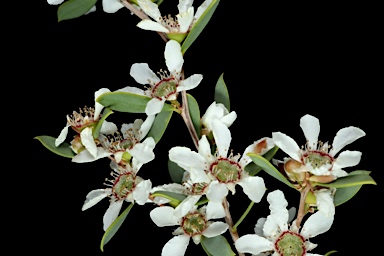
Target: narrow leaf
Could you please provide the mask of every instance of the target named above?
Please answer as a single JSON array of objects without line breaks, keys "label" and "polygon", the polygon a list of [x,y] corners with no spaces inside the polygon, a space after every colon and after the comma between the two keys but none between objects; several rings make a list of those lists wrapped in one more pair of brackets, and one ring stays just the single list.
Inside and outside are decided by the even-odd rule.
[{"label": "narrow leaf", "polygon": [[[335,206],[341,205],[342,204],[349,200],[354,196],[355,196],[360,189],[361,189],[362,185],[356,185],[358,186],[354,186],[342,188],[338,188],[334,196],[334,202]],[[360,170],[355,170],[357,171],[350,172],[349,175],[365,174],[368,175],[370,174],[370,171]]]},{"label": "narrow leaf", "polygon": [[266,172],[270,175],[292,188],[296,188],[292,185],[292,183],[287,180],[284,175],[280,173],[278,169],[274,166],[265,158],[264,157],[257,154],[252,153],[248,153],[248,154],[254,163],[259,166]]},{"label": "narrow leaf", "polygon": [[147,137],[153,137],[153,138],[157,144],[159,140],[160,140],[164,133],[172,116],[173,112],[174,111],[164,111],[163,109],[163,111],[157,114],[150,130],[148,133]]},{"label": "narrow leaf", "polygon": [[[262,168],[254,163],[255,162],[251,162],[245,167],[245,171],[248,172],[249,175],[254,176],[262,170]],[[279,148],[276,145],[262,156],[269,161],[271,160],[274,155],[275,155]]]},{"label": "narrow leaf", "polygon": [[92,7],[96,4],[97,0],[68,0],[59,6],[57,13],[58,18],[58,22],[65,20],[76,18],[81,16],[88,12]]},{"label": "narrow leaf", "polygon": [[334,181],[330,183],[313,183],[314,186],[319,185],[319,186],[337,188],[349,187],[354,186],[366,184],[371,184],[376,185],[376,183],[372,177],[366,174],[353,174],[343,177],[339,178]]},{"label": "narrow leaf", "polygon": [[211,18],[214,12],[218,5],[220,0],[213,0],[210,5],[200,17],[198,21],[197,21],[191,29],[184,41],[181,48],[182,53],[185,54],[186,51],[192,44],[200,34],[207,24]]},{"label": "narrow leaf", "polygon": [[225,237],[221,235],[217,235],[219,236],[209,238],[207,237],[202,236],[201,242],[202,248],[206,251],[208,255],[213,256],[232,256],[236,255],[232,250],[230,245]]},{"label": "narrow leaf", "polygon": [[105,252],[104,251],[104,245],[108,243],[110,240],[116,233],[123,223],[134,204],[135,203],[131,203],[122,213],[110,226],[105,232],[102,238],[100,246],[101,251]]},{"label": "narrow leaf", "polygon": [[186,195],[173,192],[165,191],[156,191],[150,195],[153,197],[162,197],[170,200],[169,204],[174,207],[175,207],[181,203],[187,196]]},{"label": "narrow leaf", "polygon": [[192,122],[194,126],[196,132],[199,138],[201,137],[201,125],[202,127],[201,120],[200,111],[199,106],[195,98],[189,94],[187,94],[188,104],[188,106]]},{"label": "narrow leaf", "polygon": [[221,103],[226,107],[229,112],[230,110],[230,102],[228,90],[225,83],[223,77],[223,73],[219,78],[216,84],[215,88],[214,99],[216,103]]},{"label": "narrow leaf", "polygon": [[185,170],[179,166],[179,165],[174,162],[170,160],[168,160],[168,170],[171,178],[173,182],[180,184],[182,183],[182,181]]},{"label": "narrow leaf", "polygon": [[335,250],[333,250],[328,252],[323,256],[327,256],[336,252],[338,251]]},{"label": "narrow leaf", "polygon": [[[145,109],[148,102],[151,98],[147,96],[126,92],[117,91],[115,92],[110,92],[104,93],[95,100],[104,106],[104,107],[109,108],[113,110],[121,112],[136,113],[145,113]],[[164,104],[163,110],[174,110],[174,107],[168,104]]]},{"label": "narrow leaf", "polygon": [[56,138],[50,136],[42,135],[43,136],[38,136],[34,137],[34,138],[39,140],[45,147],[54,153],[64,157],[71,158],[75,156],[75,154],[70,147],[70,144],[65,142],[64,142],[57,147],[55,146],[55,142]]},{"label": "narrow leaf", "polygon": [[114,112],[111,109],[107,108],[105,108],[101,117],[97,124],[93,130],[93,136],[94,138],[98,138],[99,134],[101,128],[103,123],[108,116]]}]

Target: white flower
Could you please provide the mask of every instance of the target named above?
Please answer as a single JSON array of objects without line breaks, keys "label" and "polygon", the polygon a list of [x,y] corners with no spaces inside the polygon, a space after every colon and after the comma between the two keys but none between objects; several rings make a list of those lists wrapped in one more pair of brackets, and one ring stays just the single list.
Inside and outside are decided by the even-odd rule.
[{"label": "white flower", "polygon": [[361,156],[361,152],[355,151],[345,151],[336,156],[342,148],[365,135],[365,132],[358,128],[352,126],[340,129],[334,138],[332,145],[318,141],[318,136],[320,132],[320,124],[318,119],[312,116],[307,114],[300,119],[300,126],[304,133],[307,142],[305,147],[301,148],[298,145],[292,138],[280,132],[276,132],[272,133],[272,138],[276,145],[293,159],[301,164],[292,171],[296,173],[308,172],[317,176],[326,176],[330,175],[334,178],[342,177],[348,175],[342,168],[354,166],[360,162]]},{"label": "white flower", "polygon": [[[95,159],[99,159],[100,157],[104,157],[107,152],[103,149],[97,146],[95,140],[93,136],[93,129],[97,124],[100,119],[100,113],[104,107],[100,103],[96,102],[97,97],[105,92],[110,90],[103,88],[95,92],[94,96],[95,102],[95,108],[85,107],[79,110],[79,112],[73,111],[72,115],[67,115],[67,120],[66,124],[55,141],[55,147],[59,146],[60,144],[64,142],[68,134],[68,128],[70,127],[80,135],[80,139],[73,142],[78,143],[80,141],[85,148],[88,153]],[[100,134],[112,134],[118,130],[116,126],[113,122],[104,121],[100,130]],[[74,152],[78,153],[78,150],[72,147]],[[75,162],[77,155],[71,160]]]},{"label": "white flower", "polygon": [[201,118],[202,124],[208,131],[208,132],[212,131],[212,122],[214,119],[218,119],[228,127],[230,127],[236,119],[237,115],[235,111],[231,111],[230,114],[228,110],[222,103],[217,103],[214,101],[207,109],[205,113]]},{"label": "white flower", "polygon": [[171,100],[176,100],[179,92],[192,89],[198,86],[202,79],[202,75],[198,74],[193,75],[186,79],[182,79],[181,74],[182,68],[184,61],[180,44],[174,40],[170,40],[166,44],[164,55],[166,63],[169,73],[161,71],[159,77],[150,69],[147,63],[137,63],[133,64],[130,71],[130,75],[140,84],[144,85],[149,84],[151,88],[146,91],[136,90],[131,87],[125,87],[119,91],[130,91],[134,93],[148,96],[152,98],[148,103],[145,110],[147,115],[154,115],[160,112],[162,109],[166,100],[173,101]]},{"label": "white flower", "polygon": [[184,256],[191,237],[195,244],[200,244],[201,236],[210,237],[214,237],[223,234],[228,228],[228,224],[221,222],[212,222],[206,215],[206,206],[197,209],[197,205],[193,207],[179,216],[180,215],[175,214],[175,208],[168,206],[155,207],[150,213],[150,216],[153,222],[159,227],[179,225],[179,226],[173,233],[175,236],[164,245],[161,255],[164,256]]},{"label": "white flower", "polygon": [[220,204],[229,191],[235,194],[235,185],[240,185],[243,189],[244,193],[253,201],[259,203],[266,190],[264,180],[260,177],[249,176],[243,169],[252,161],[247,153],[252,152],[257,149],[259,144],[265,144],[265,147],[269,149],[273,147],[272,141],[269,137],[255,142],[246,148],[241,158],[240,155],[234,156],[231,153],[228,157],[229,148],[231,141],[231,134],[228,127],[223,123],[217,119],[212,121],[213,134],[217,147],[217,152],[212,156],[210,145],[205,135],[203,135],[199,142],[198,152],[194,152],[185,147],[174,147],[169,150],[169,159],[177,164],[186,171],[190,173],[190,179],[192,184],[198,183],[207,184],[208,188],[206,194],[209,200]]},{"label": "white flower", "polygon": [[148,30],[167,33],[170,38],[177,40],[180,42],[184,39],[186,35],[195,23],[205,11],[210,4],[211,4],[212,0],[207,0],[202,3],[197,10],[196,14],[194,14],[193,0],[179,0],[179,4],[177,5],[179,13],[176,16],[176,18],[171,17],[171,15],[166,16],[162,16],[160,11],[158,5],[150,0],[138,0],[138,3],[141,9],[149,16],[154,20],[144,19],[137,24],[138,27],[143,29]]},{"label": "white flower", "polygon": [[91,162],[103,157],[113,155],[116,163],[120,163],[122,160],[127,161],[133,156],[141,163],[145,164],[153,160],[155,156],[153,151],[156,145],[155,141],[152,137],[148,137],[144,140],[143,140],[149,131],[153,123],[155,116],[148,116],[144,123],[142,119],[136,119],[133,124],[123,124],[121,130],[122,136],[119,134],[106,136],[100,133],[99,140],[103,150],[108,153],[101,155],[97,158],[93,157],[89,152],[83,151],[74,157],[73,161],[80,163]]},{"label": "white flower", "polygon": [[111,167],[114,171],[110,175],[114,178],[111,180],[107,180],[112,184],[106,184],[111,188],[93,190],[87,194],[85,201],[82,208],[83,211],[93,206],[106,197],[110,197],[110,204],[103,218],[103,229],[105,230],[115,221],[118,216],[124,201],[129,202],[135,202],[140,205],[144,205],[145,203],[150,202],[149,196],[152,185],[151,180],[144,180],[140,177],[136,175],[142,165],[142,164],[132,158],[132,165],[126,165],[125,167],[119,166],[112,162],[111,163]]},{"label": "white flower", "polygon": [[[317,244],[311,243],[309,239],[325,232],[329,230],[334,220],[333,216],[327,217],[321,212],[319,211],[311,215],[305,222],[300,231],[297,229],[295,222],[289,227],[288,221],[289,219],[289,212],[286,208],[288,204],[283,194],[279,189],[269,193],[267,199],[270,205],[270,215],[256,224],[256,228],[257,234],[249,234],[242,236],[235,242],[235,246],[238,251],[242,253],[250,253],[254,255],[265,252],[274,256],[289,255],[315,256],[320,254],[307,253],[311,250],[318,246]],[[262,225],[262,234],[260,234],[260,228]]]},{"label": "white flower", "polygon": [[114,13],[118,11],[119,10],[125,6],[118,0],[102,0],[103,11],[107,13]]}]

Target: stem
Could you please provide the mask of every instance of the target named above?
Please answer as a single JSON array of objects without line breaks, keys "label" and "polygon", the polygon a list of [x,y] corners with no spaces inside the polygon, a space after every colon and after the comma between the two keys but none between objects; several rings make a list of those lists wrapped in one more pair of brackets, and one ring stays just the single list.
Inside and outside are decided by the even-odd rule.
[{"label": "stem", "polygon": [[182,97],[182,110],[181,115],[186,125],[194,143],[194,144],[197,150],[198,149],[199,139],[193,124],[191,119],[189,111],[188,102],[186,91],[182,91],[181,93]]},{"label": "stem", "polygon": [[305,185],[304,189],[300,191],[301,195],[300,197],[300,201],[297,218],[296,220],[296,224],[297,228],[300,228],[300,225],[306,213],[305,210],[305,203],[307,195],[311,188],[311,186],[309,182],[306,182]]},{"label": "stem", "polygon": [[234,232],[236,229],[237,231],[237,226],[243,221],[251,209],[253,207],[254,203],[255,202],[251,201],[245,212],[244,212],[240,218],[233,227]]},{"label": "stem", "polygon": [[[150,19],[143,11],[139,10],[134,6],[126,0],[119,0],[121,4],[125,6],[128,9],[134,14],[138,17],[143,20],[146,19]],[[157,32],[162,39],[166,42],[169,40],[168,35],[167,37],[166,33],[160,32],[157,31]]]},{"label": "stem", "polygon": [[[223,204],[224,209],[226,214],[225,218],[226,222],[229,226],[229,231],[231,235],[232,239],[234,243],[239,239],[239,236],[236,227],[234,227],[231,215],[229,211],[228,204],[226,197],[225,197],[222,204]],[[245,254],[239,252],[238,255],[241,256],[245,256]]]}]

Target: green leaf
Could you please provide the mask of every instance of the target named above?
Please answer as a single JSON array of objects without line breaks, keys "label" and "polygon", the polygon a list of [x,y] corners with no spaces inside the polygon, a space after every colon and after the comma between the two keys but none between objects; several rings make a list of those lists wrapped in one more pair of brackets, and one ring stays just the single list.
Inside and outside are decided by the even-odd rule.
[{"label": "green leaf", "polygon": [[68,0],[60,5],[58,8],[57,14],[58,18],[58,22],[65,20],[67,20],[79,17],[85,14],[86,13],[96,4],[97,0]]},{"label": "green leaf", "polygon": [[104,251],[104,245],[108,243],[110,240],[116,233],[123,223],[134,204],[135,203],[131,203],[124,211],[108,228],[105,232],[102,238],[100,246],[101,251],[105,252]]},{"label": "green leaf", "polygon": [[[360,189],[361,189],[362,185],[356,185],[358,186],[354,186],[342,188],[338,188],[334,196],[334,202],[335,206],[341,205],[342,204],[349,200],[354,196],[355,196]],[[369,175],[370,173],[370,171],[358,170],[351,172],[347,175],[353,175],[362,174]]]},{"label": "green leaf", "polygon": [[236,255],[232,250],[228,242],[224,236],[220,235],[217,235],[219,236],[209,238],[204,236],[201,237],[201,244],[205,252],[210,256],[232,256]]},{"label": "green leaf", "polygon": [[173,192],[165,191],[156,191],[150,195],[153,197],[157,197],[157,196],[165,198],[170,200],[169,204],[174,207],[175,207],[181,203],[187,196],[186,195]]},{"label": "green leaf", "polygon": [[75,156],[76,155],[72,150],[69,143],[64,142],[57,147],[55,146],[55,142],[56,138],[50,136],[42,135],[43,136],[38,136],[34,137],[34,138],[39,140],[45,147],[54,153],[64,157],[71,158]]},{"label": "green leaf", "polygon": [[366,184],[370,184],[377,185],[373,178],[370,175],[366,174],[351,174],[353,175],[348,174],[350,175],[344,177],[338,178],[334,181],[329,183],[315,183],[311,184],[314,186],[319,186],[337,188],[342,188]]},{"label": "green leaf", "polygon": [[[251,162],[245,167],[245,171],[248,172],[249,175],[254,176],[262,170],[262,168],[254,163],[255,162]],[[264,154],[263,157],[269,161],[271,160],[274,155],[275,155],[279,148],[276,146],[274,146],[274,147]]]},{"label": "green leaf", "polygon": [[[147,96],[126,92],[117,91],[115,92],[109,92],[101,94],[96,100],[98,102],[104,106],[104,107],[109,108],[113,110],[121,112],[136,113],[145,113],[145,109],[148,102],[151,98]],[[166,103],[163,108],[163,111],[174,110],[174,107]]]},{"label": "green leaf", "polygon": [[163,111],[157,114],[150,130],[148,133],[147,137],[153,137],[153,138],[157,144],[159,140],[160,140],[164,133],[172,116],[173,112],[171,111],[164,111],[163,109]]},{"label": "green leaf", "polygon": [[94,128],[93,131],[93,136],[94,138],[98,138],[99,134],[101,128],[103,123],[108,116],[114,112],[111,109],[107,108],[105,108],[101,117],[97,124]]},{"label": "green leaf", "polygon": [[226,107],[229,112],[230,110],[230,102],[228,90],[225,83],[223,77],[223,73],[219,78],[216,84],[215,88],[214,99],[216,103],[221,103]]},{"label": "green leaf", "polygon": [[338,251],[335,250],[333,250],[328,252],[323,256],[327,256],[336,252]]},{"label": "green leaf", "polygon": [[179,165],[172,161],[168,159],[168,170],[171,178],[173,182],[180,184],[182,183],[182,181],[185,170],[179,166]]},{"label": "green leaf", "polygon": [[201,126],[202,126],[201,122],[201,118],[200,113],[199,106],[195,98],[189,94],[187,94],[188,104],[188,106],[192,122],[194,126],[196,132],[199,138],[201,137]]},{"label": "green leaf", "polygon": [[182,54],[185,54],[186,51],[192,44],[200,34],[207,24],[211,18],[213,14],[219,3],[219,0],[213,0],[206,10],[205,11],[200,17],[199,19],[194,25],[191,29],[184,41],[181,48]]},{"label": "green leaf", "polygon": [[254,163],[259,166],[266,172],[270,175],[287,185],[292,188],[293,188],[297,189],[292,185],[292,183],[287,180],[284,175],[280,173],[278,169],[274,166],[265,158],[264,157],[254,153],[248,153],[248,154]]}]

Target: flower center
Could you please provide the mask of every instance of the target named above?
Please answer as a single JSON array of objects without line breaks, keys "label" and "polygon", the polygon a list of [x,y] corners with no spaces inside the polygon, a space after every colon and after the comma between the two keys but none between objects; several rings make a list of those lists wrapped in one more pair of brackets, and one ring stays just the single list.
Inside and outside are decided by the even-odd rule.
[{"label": "flower center", "polygon": [[166,79],[162,79],[160,82],[155,85],[152,91],[152,96],[158,98],[163,98],[167,99],[171,96],[175,94],[177,89],[177,84],[174,78],[167,78]]},{"label": "flower center", "polygon": [[181,226],[185,233],[191,237],[195,235],[200,234],[205,230],[207,226],[207,222],[204,215],[199,212],[195,212],[187,214],[184,218],[183,218]]},{"label": "flower center", "polygon": [[84,128],[92,126],[98,121],[94,119],[94,108],[89,107],[85,106],[83,109],[79,108],[79,112],[73,111],[72,115],[67,115],[67,121],[70,126],[77,132],[80,133]]},{"label": "flower center", "polygon": [[331,166],[333,162],[333,158],[328,154],[322,151],[316,151],[309,151],[303,155],[303,163],[307,165],[308,163],[314,169],[319,168],[322,166],[326,165]]},{"label": "flower center", "polygon": [[121,174],[116,178],[112,188],[112,192],[117,199],[120,200],[125,199],[131,191],[132,191],[136,184],[136,175],[130,172],[126,172]]},{"label": "flower center", "polygon": [[306,251],[305,245],[305,241],[302,236],[296,233],[289,231],[284,231],[276,241],[275,244],[276,251],[278,252],[280,256],[301,256],[305,255]]},{"label": "flower center", "polygon": [[223,183],[231,182],[239,180],[241,176],[242,169],[238,163],[234,161],[232,161],[226,158],[221,158],[211,165],[211,171],[212,175],[216,177],[218,181],[222,182]]},{"label": "flower center", "polygon": [[208,184],[203,182],[199,182],[201,183],[195,183],[192,185],[191,192],[195,195],[200,195],[204,193],[205,188],[207,188]]}]

